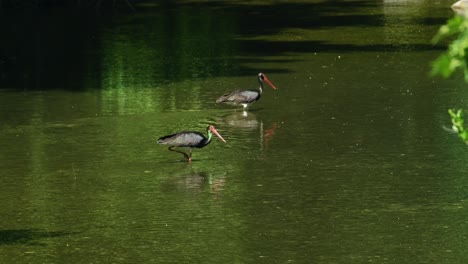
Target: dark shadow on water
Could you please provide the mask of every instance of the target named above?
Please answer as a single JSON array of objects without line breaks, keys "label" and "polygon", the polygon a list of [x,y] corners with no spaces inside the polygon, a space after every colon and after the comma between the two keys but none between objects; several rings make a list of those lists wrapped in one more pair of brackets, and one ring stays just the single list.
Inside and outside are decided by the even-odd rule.
[{"label": "dark shadow on water", "polygon": [[[349,26],[370,26],[379,27],[384,25],[383,13],[374,13],[366,14],[361,11],[364,9],[371,9],[381,8],[383,4],[379,1],[367,0],[341,1],[343,0],[327,0],[329,1],[305,2],[279,2],[274,4],[260,5],[254,5],[236,4],[236,2],[222,1],[216,1],[192,2],[185,5],[194,7],[218,9],[239,13],[244,15],[244,19],[241,20],[242,25],[241,29],[247,29],[242,33],[250,33],[254,35],[263,34],[275,34],[286,28],[315,28]],[[428,17],[421,19],[417,19],[416,22],[422,25],[441,25],[445,23],[446,17]]]},{"label": "dark shadow on water", "polygon": [[71,234],[66,232],[48,231],[44,231],[36,229],[15,229],[11,230],[0,230],[0,245],[12,245],[19,244],[40,245],[44,245],[46,244],[40,241],[44,239],[59,237],[61,237]]},{"label": "dark shadow on water", "polygon": [[[123,88],[144,84],[148,88],[166,81],[173,82],[190,79],[230,76],[249,76],[265,70],[259,65],[264,62],[269,73],[290,73],[289,69],[282,67],[281,63],[291,63],[299,59],[279,59],[269,60],[264,57],[287,55],[291,53],[331,52],[408,52],[426,50],[442,50],[442,48],[426,44],[360,45],[334,44],[318,40],[311,41],[291,40],[286,41],[251,39],[258,36],[274,36],[286,29],[321,29],[347,27],[385,27],[385,14],[381,11],[382,1],[366,0],[346,1],[331,0],[303,3],[280,2],[266,5],[239,4],[234,1],[221,1],[181,2],[165,1],[152,8],[136,7],[136,11],[122,14],[89,14],[67,8],[59,9],[39,8],[27,11],[9,10],[0,16],[1,25],[12,25],[5,28],[4,35],[9,36],[0,43],[0,89],[35,90],[61,89],[66,90],[99,89],[112,89],[102,81],[109,78],[112,82],[119,77],[123,80],[132,79],[133,83],[122,83]],[[443,24],[446,18],[428,17],[411,21],[422,26]],[[367,8],[375,11],[366,13]]]},{"label": "dark shadow on water", "polygon": [[403,52],[437,50],[444,51],[445,47],[431,45],[429,44],[379,44],[369,45],[333,44],[321,41],[299,41],[295,42],[283,41],[270,41],[248,40],[240,41],[240,43],[245,53],[268,56],[268,55],[273,53],[279,55],[289,53],[328,52],[346,53],[351,52]]}]

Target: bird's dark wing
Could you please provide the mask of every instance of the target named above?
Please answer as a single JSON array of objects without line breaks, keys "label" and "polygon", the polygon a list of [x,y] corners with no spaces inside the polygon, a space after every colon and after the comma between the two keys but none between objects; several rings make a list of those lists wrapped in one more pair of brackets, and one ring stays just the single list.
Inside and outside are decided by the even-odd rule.
[{"label": "bird's dark wing", "polygon": [[216,103],[224,102],[239,103],[249,103],[255,101],[259,94],[258,91],[250,90],[235,90],[235,91],[228,93],[227,93],[220,97],[216,100]]},{"label": "bird's dark wing", "polygon": [[188,131],[183,131],[185,132],[181,132],[163,137],[159,138],[157,143],[162,144],[171,145],[183,147],[194,147],[204,140],[205,138],[202,134],[198,132]]}]

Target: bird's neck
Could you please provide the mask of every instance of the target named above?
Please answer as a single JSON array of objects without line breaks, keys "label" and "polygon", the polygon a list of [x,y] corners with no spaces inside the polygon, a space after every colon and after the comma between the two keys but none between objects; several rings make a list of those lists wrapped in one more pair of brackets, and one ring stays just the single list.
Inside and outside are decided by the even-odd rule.
[{"label": "bird's neck", "polygon": [[259,81],[259,88],[258,89],[261,96],[263,89],[263,82]]},{"label": "bird's neck", "polygon": [[205,145],[207,145],[211,142],[212,138],[213,135],[211,131],[208,131],[208,138],[205,139],[204,144]]}]

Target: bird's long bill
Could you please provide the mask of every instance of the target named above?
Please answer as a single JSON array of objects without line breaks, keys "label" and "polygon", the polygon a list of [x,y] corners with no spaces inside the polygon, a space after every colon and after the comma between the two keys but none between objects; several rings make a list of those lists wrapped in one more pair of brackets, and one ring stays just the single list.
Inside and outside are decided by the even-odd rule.
[{"label": "bird's long bill", "polygon": [[270,86],[274,89],[276,90],[277,88],[268,80],[266,76],[264,76],[264,81]]},{"label": "bird's long bill", "polygon": [[217,131],[212,125],[210,128],[210,129],[213,133],[214,134],[221,140],[225,143],[227,142],[224,140],[224,139]]}]

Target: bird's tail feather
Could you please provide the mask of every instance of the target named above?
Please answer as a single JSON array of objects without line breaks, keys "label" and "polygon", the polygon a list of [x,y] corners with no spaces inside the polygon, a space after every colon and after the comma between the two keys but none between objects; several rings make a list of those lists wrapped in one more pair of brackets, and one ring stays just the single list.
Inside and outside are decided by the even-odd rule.
[{"label": "bird's tail feather", "polygon": [[168,139],[173,136],[171,135],[167,136],[165,136],[158,139],[157,142],[159,144],[167,144],[167,139]]},{"label": "bird's tail feather", "polygon": [[229,101],[230,96],[231,98],[231,93],[229,92],[227,93],[226,93],[218,98],[216,101],[216,103],[219,103]]},{"label": "bird's tail feather", "polygon": [[227,97],[226,96],[223,96],[219,97],[216,101],[216,103],[220,103],[225,101]]}]

